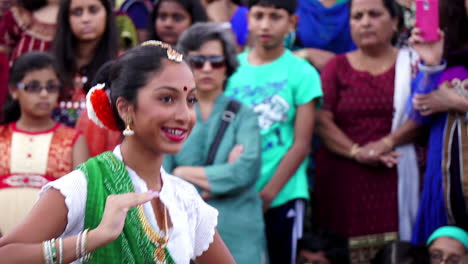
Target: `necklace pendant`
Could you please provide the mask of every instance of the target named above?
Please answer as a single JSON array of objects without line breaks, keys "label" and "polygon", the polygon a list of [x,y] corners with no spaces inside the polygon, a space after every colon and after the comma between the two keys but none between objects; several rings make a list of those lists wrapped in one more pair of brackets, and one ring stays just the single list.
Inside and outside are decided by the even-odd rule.
[{"label": "necklace pendant", "polygon": [[157,264],[165,264],[166,262],[166,254],[164,248],[160,247],[157,247],[154,253],[154,259]]}]

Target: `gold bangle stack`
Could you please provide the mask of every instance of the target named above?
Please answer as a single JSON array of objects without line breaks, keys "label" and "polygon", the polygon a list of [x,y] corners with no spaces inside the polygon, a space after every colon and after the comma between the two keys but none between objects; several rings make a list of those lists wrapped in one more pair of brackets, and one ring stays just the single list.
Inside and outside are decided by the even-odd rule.
[{"label": "gold bangle stack", "polygon": [[354,143],[351,148],[350,151],[349,155],[351,159],[355,159],[354,158],[356,155],[360,150],[360,146],[358,144]]},{"label": "gold bangle stack", "polygon": [[392,140],[387,136],[387,137],[382,138],[381,140],[385,145],[391,149],[395,148],[394,147],[394,144]]}]

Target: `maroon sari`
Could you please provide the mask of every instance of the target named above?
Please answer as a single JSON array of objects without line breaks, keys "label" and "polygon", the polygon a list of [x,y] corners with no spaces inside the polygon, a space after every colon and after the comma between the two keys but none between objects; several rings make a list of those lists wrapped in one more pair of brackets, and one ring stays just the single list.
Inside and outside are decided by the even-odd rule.
[{"label": "maroon sari", "polygon": [[[398,227],[397,178],[397,169],[389,169],[383,166],[379,167],[370,167],[331,152],[323,145],[319,150],[316,157],[316,185],[317,203],[320,227],[333,230],[344,236],[350,238],[350,246],[353,263],[365,263],[383,243],[396,238]],[[333,113],[335,123],[352,141],[362,146],[369,142],[378,140],[390,133],[393,114],[393,103],[395,67],[382,74],[375,76],[367,72],[358,71],[352,68],[345,54],[335,57],[326,67],[321,74],[324,93],[324,102],[323,109]]]}]

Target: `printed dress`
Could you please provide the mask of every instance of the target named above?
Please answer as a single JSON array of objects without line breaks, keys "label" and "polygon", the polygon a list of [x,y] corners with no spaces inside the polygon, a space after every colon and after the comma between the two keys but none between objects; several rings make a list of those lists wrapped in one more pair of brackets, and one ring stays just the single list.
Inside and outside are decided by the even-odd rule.
[{"label": "printed dress", "polygon": [[15,123],[0,126],[0,211],[3,215],[0,219],[0,231],[4,234],[19,222],[29,211],[37,199],[38,193],[41,187],[50,182],[68,173],[72,170],[72,161],[73,147],[80,133],[76,130],[61,125],[57,123],[54,127],[46,131],[36,132],[29,132],[18,129]]}]

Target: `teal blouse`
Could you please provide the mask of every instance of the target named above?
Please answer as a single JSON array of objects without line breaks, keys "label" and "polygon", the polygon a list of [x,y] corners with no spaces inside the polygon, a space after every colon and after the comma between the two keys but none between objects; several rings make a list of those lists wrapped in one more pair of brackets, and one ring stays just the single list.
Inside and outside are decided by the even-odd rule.
[{"label": "teal blouse", "polygon": [[[218,223],[218,231],[238,264],[263,263],[267,258],[262,207],[261,201],[255,188],[255,183],[259,176],[261,164],[260,136],[257,118],[256,114],[246,106],[242,105],[234,119],[226,130],[215,157],[213,164],[204,168],[210,185],[212,198],[206,202],[219,210]],[[163,166],[169,173],[179,166],[203,166],[207,158],[209,149],[221,123],[221,116],[229,102],[227,97],[222,94],[217,99],[208,120],[203,121],[198,105],[196,106],[197,122],[181,151],[175,155],[166,155]],[[227,163],[229,153],[235,145],[244,145],[244,151],[235,163]]]}]

